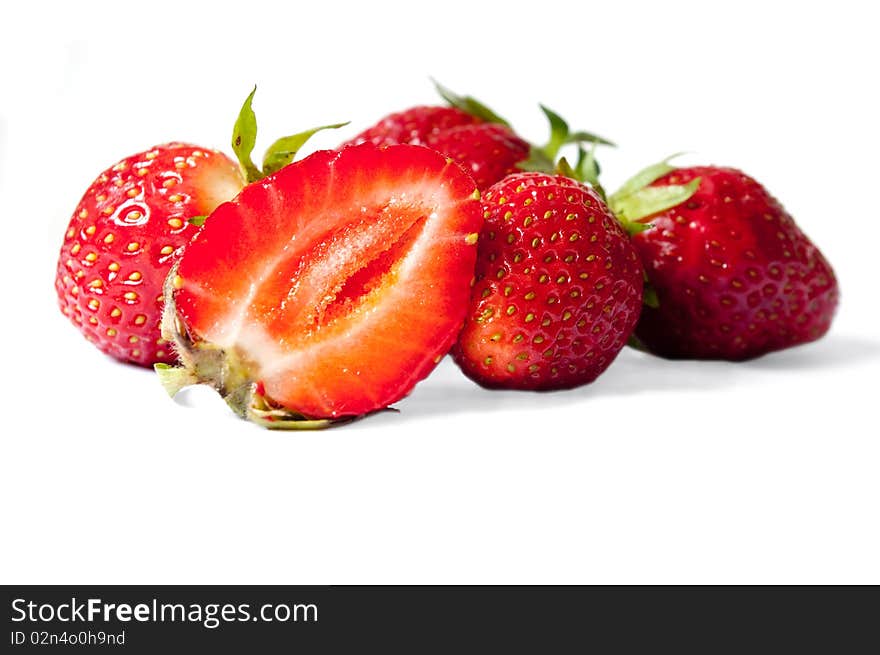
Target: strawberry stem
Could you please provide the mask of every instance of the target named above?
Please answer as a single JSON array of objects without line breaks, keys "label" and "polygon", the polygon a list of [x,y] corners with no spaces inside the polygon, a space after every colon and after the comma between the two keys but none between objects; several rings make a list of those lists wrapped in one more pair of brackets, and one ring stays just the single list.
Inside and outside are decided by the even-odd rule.
[{"label": "strawberry stem", "polygon": [[317,127],[278,139],[265,151],[262,170],[253,163],[252,156],[257,134],[257,120],[251,104],[256,91],[256,85],[244,102],[234,125],[232,136],[232,148],[239,162],[247,182],[252,183],[276,172],[293,161],[300,148],[317,132],[328,129],[335,129],[348,125],[348,122],[337,123]]}]

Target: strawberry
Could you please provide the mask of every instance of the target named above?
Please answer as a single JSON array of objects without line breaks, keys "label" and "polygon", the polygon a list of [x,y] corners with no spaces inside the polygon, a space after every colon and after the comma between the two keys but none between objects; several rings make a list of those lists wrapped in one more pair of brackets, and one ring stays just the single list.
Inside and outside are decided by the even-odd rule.
[{"label": "strawberry", "polygon": [[399,143],[428,146],[454,159],[472,174],[479,188],[483,189],[516,169],[516,165],[528,157],[529,145],[515,134],[507,125],[495,122],[488,122],[454,107],[439,107],[421,106],[387,116],[343,145],[370,142],[378,145]]},{"label": "strawberry", "polygon": [[336,151],[320,151],[245,189],[236,199],[217,208],[170,274],[166,286],[165,334],[176,341],[183,367],[158,369],[171,394],[185,384],[202,383],[213,385],[239,414],[269,427],[305,428],[328,425],[326,420],[363,415],[398,401],[432,370],[453,343],[464,318],[475,263],[477,235],[482,221],[474,183],[456,164],[432,150],[420,146],[363,144]]},{"label": "strawberry", "polygon": [[405,144],[425,145],[429,137],[452,128],[483,123],[481,119],[463,110],[454,107],[434,106],[417,106],[401,112],[392,113],[342,145],[354,145],[367,142],[377,145]]},{"label": "strawberry", "polygon": [[470,173],[480,190],[486,189],[494,183],[517,170],[517,165],[526,160],[529,154],[529,145],[515,134],[509,127],[495,123],[479,123],[481,124],[462,125],[431,134],[426,139],[425,144],[430,147],[451,157]]},{"label": "strawberry", "polygon": [[466,375],[485,387],[523,389],[563,389],[591,382],[609,366],[630,337],[642,303],[643,269],[625,231],[610,212],[597,191],[568,177],[525,171],[508,176],[484,192],[483,205],[485,223],[480,237],[475,284],[465,325],[453,350],[453,357]]},{"label": "strawberry", "polygon": [[184,246],[198,229],[188,222],[192,217],[210,212],[220,203],[234,196],[244,184],[238,165],[220,152],[184,143],[167,143],[125,158],[99,175],[80,201],[68,225],[57,265],[56,288],[61,310],[99,350],[120,360],[146,366],[159,362],[175,361],[172,350],[161,337],[159,327],[163,304],[162,287],[166,274]]},{"label": "strawberry", "polygon": [[[664,162],[644,170],[610,199],[613,209],[625,218],[650,221],[651,227],[636,234],[632,240],[644,264],[650,285],[656,295],[656,305],[645,307],[635,332],[638,339],[649,351],[668,358],[743,360],[817,339],[828,331],[838,302],[838,285],[832,268],[817,247],[804,234],[779,202],[755,180],[736,169],[715,167],[675,168]],[[684,202],[667,203],[661,211],[650,202],[677,187],[692,191]]]},{"label": "strawberry", "polygon": [[175,361],[174,353],[159,332],[163,305],[163,284],[169,270],[198,228],[201,217],[238,193],[244,185],[290,162],[297,148],[318,129],[278,140],[267,152],[262,172],[249,160],[257,128],[251,107],[253,91],[245,102],[233,133],[233,147],[242,165],[217,151],[184,143],[167,143],[127,157],[100,174],[83,196],[68,225],[57,265],[56,288],[61,310],[102,352],[126,362],[147,366]]},{"label": "strawberry", "polygon": [[559,148],[568,143],[594,142],[612,145],[608,141],[587,132],[570,132],[567,124],[557,114],[542,106],[542,110],[550,121],[552,134],[550,143],[542,148],[532,146],[513,131],[508,122],[484,104],[468,96],[460,96],[437,84],[437,90],[450,106],[420,106],[388,115],[343,145],[370,142],[379,145],[399,143],[428,146],[454,159],[471,174],[480,190],[484,190],[504,177],[521,169],[552,171]]}]

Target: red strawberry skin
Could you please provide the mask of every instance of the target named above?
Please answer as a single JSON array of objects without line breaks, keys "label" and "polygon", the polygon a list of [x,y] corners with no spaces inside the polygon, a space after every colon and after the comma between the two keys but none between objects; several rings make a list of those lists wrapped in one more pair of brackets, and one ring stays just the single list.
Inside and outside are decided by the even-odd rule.
[{"label": "red strawberry skin", "polygon": [[482,123],[478,124],[458,126],[432,134],[426,139],[426,145],[453,158],[472,175],[479,189],[483,190],[517,170],[517,165],[529,156],[529,145],[510,129],[500,124]]},{"label": "red strawberry skin", "polygon": [[653,227],[636,235],[633,239],[659,300],[659,308],[645,307],[635,334],[650,351],[668,358],[743,360],[817,339],[828,331],[838,303],[839,290],[834,272],[822,253],[804,234],[779,202],[754,180],[737,169],[713,167],[678,168],[657,180],[653,185],[684,184],[699,176],[701,185],[689,200],[650,219]]},{"label": "red strawberry skin", "polygon": [[565,177],[535,173],[518,173],[505,178],[485,191],[483,202],[485,224],[480,237],[475,284],[467,319],[452,354],[464,373],[481,385],[492,388],[551,390],[574,387],[595,380],[611,363],[630,337],[642,304],[643,269],[628,237],[599,196],[590,188]]},{"label": "red strawberry skin", "polygon": [[245,189],[234,201],[219,206],[187,249],[174,276],[173,304],[188,336],[210,353],[221,347],[233,372],[276,404],[309,418],[335,418],[365,414],[400,400],[433,369],[455,340],[466,312],[476,255],[476,241],[482,220],[473,182],[458,166],[432,149],[405,145],[381,147],[365,144],[314,154]]},{"label": "red strawberry skin", "polygon": [[168,143],[125,158],[99,175],[81,199],[68,225],[59,257],[55,284],[61,311],[100,350],[119,360],[145,366],[175,361],[173,351],[161,337],[159,325],[163,306],[162,288],[166,275],[182,249],[198,229],[187,222],[194,216],[208,214],[220,203],[234,196],[244,186],[238,165],[221,153],[185,143]]},{"label": "red strawberry skin", "polygon": [[405,111],[389,115],[348,142],[352,144],[368,142],[380,145],[399,143],[428,146],[454,159],[473,176],[480,190],[484,190],[507,175],[517,170],[516,165],[528,158],[530,145],[503,124],[485,122],[457,108],[445,107],[419,106]]},{"label": "red strawberry skin", "polygon": [[342,145],[354,145],[367,142],[377,145],[407,144],[418,145],[425,145],[429,137],[452,128],[481,123],[480,119],[464,111],[453,107],[437,106],[417,106],[404,111],[390,114]]}]

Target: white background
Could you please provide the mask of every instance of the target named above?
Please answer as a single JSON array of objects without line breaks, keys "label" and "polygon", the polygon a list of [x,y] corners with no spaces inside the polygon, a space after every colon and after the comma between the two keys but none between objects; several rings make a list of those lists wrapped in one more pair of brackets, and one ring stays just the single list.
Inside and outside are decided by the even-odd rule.
[{"label": "white background", "polygon": [[[0,60],[0,195],[2,202],[3,409],[0,468],[0,581],[7,583],[880,583],[880,458],[876,406],[880,357],[876,264],[878,127],[877,68],[880,57],[870,3],[626,3],[443,3],[237,3],[234,10],[213,2],[183,10],[178,3],[30,3],[5,18]],[[689,161],[739,166],[765,183],[821,247],[839,273],[843,301],[831,334],[821,342],[744,364],[664,361],[628,351],[592,386],[556,394],[487,392],[467,381],[448,360],[393,412],[320,434],[270,433],[237,420],[207,389],[190,390],[173,403],[148,371],[118,365],[91,348],[57,311],[53,282],[57,253],[69,215],[94,176],[121,157],[174,138],[225,149],[239,104],[255,82],[263,148],[275,136],[317,124],[352,119],[343,133],[320,135],[314,146],[331,147],[390,111],[436,101],[427,76],[488,101],[533,140],[545,137],[538,100],[621,145],[604,153],[606,186],[614,187],[637,168],[675,151],[692,151]]]}]

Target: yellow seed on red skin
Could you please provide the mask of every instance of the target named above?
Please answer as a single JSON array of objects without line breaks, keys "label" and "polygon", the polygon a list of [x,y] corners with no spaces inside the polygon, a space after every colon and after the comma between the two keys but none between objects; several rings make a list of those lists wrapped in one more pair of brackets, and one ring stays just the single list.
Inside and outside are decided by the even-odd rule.
[{"label": "yellow seed on red skin", "polygon": [[468,245],[473,245],[477,243],[478,237],[478,233],[474,232],[476,233],[471,233],[466,236],[465,239],[465,243]]},{"label": "yellow seed on red skin", "polygon": [[91,263],[95,262],[97,259],[97,254],[93,252],[89,253],[85,256],[85,260]]},{"label": "yellow seed on red skin", "polygon": [[134,322],[136,325],[140,325],[144,324],[146,320],[146,316],[142,314],[139,314],[135,317]]},{"label": "yellow seed on red skin", "polygon": [[112,262],[108,267],[108,269],[112,272],[118,272],[120,268],[119,264],[115,262]]},{"label": "yellow seed on red skin", "polygon": [[178,229],[182,227],[183,226],[183,222],[181,219],[177,218],[172,218],[168,220],[169,227],[170,226],[174,229]]},{"label": "yellow seed on red skin", "polygon": [[116,307],[115,307],[110,311],[110,316],[114,318],[118,318],[122,313],[120,309]]},{"label": "yellow seed on red skin", "polygon": [[126,195],[130,198],[132,198],[136,197],[140,193],[139,189],[135,188],[133,188],[128,190]]},{"label": "yellow seed on red skin", "polygon": [[136,300],[138,296],[135,292],[126,292],[123,297],[128,301],[132,301]]},{"label": "yellow seed on red skin", "polygon": [[140,244],[137,242],[130,242],[126,247],[127,251],[129,252],[133,252],[137,251],[140,247]]},{"label": "yellow seed on red skin", "polygon": [[165,246],[160,250],[160,254],[164,255],[168,255],[172,253],[173,253],[174,250],[172,246]]},{"label": "yellow seed on red skin", "polygon": [[117,333],[117,331],[113,328],[108,328],[106,331],[106,335],[109,337],[115,337]]},{"label": "yellow seed on red skin", "polygon": [[163,186],[164,188],[168,188],[172,187],[177,184],[177,179],[175,178],[168,178],[163,182]]},{"label": "yellow seed on red skin", "polygon": [[111,232],[104,237],[104,243],[106,244],[110,244],[114,241],[115,237]]},{"label": "yellow seed on red skin", "polygon": [[79,213],[79,217],[80,219],[84,219],[88,216],[88,212],[86,209],[82,209]]}]

